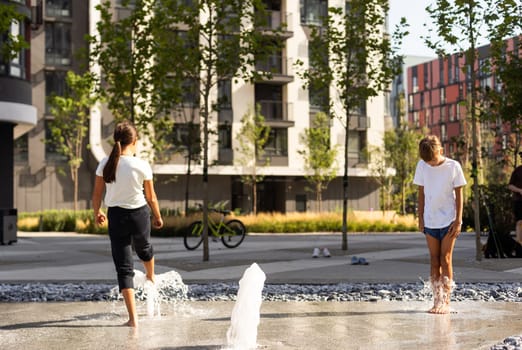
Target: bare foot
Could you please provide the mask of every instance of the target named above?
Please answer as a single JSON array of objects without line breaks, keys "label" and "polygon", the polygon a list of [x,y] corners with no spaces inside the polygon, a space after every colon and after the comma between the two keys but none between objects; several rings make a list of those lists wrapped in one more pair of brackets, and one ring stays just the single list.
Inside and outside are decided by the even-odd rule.
[{"label": "bare foot", "polygon": [[136,321],[130,320],[123,324],[123,326],[124,326],[136,328],[138,327],[138,323]]},{"label": "bare foot", "polygon": [[436,314],[446,314],[450,313],[450,311],[449,304],[444,303],[439,306],[439,307],[434,309],[431,313]]}]

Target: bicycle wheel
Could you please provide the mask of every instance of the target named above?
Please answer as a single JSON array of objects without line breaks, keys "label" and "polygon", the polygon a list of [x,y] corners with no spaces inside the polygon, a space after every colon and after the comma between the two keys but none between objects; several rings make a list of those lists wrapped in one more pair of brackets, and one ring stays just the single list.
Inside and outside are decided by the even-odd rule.
[{"label": "bicycle wheel", "polygon": [[203,226],[202,221],[196,221],[191,223],[186,232],[184,238],[184,246],[189,250],[194,250],[199,247],[202,242],[203,238],[202,234],[203,230]]},{"label": "bicycle wheel", "polygon": [[241,221],[235,219],[227,222],[225,224],[221,230],[220,234],[222,235],[221,239],[224,245],[229,248],[234,248],[240,245],[244,239],[246,234],[246,229],[244,225]]}]

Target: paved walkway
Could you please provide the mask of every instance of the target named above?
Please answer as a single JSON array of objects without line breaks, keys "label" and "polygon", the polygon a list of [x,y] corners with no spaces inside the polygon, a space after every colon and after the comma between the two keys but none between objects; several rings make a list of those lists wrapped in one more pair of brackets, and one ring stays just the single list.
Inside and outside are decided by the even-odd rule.
[{"label": "paved walkway", "polygon": [[[153,238],[158,273],[175,270],[182,276],[184,283],[224,281],[238,281],[247,267],[256,262],[267,275],[266,283],[329,283],[352,282],[415,282],[429,277],[429,261],[427,248],[423,235],[416,233],[389,233],[385,234],[348,234],[348,251],[341,250],[341,234],[329,234],[283,235],[279,234],[252,234],[236,249],[225,248],[221,242],[210,242],[210,259],[205,263],[202,258],[202,248],[188,252],[183,245],[182,238]],[[115,281],[115,275],[107,236],[89,235],[70,233],[27,233],[19,232],[18,242],[8,246],[0,246],[0,282],[33,281]],[[457,242],[454,254],[454,273],[456,282],[479,282],[520,281],[522,277],[522,259],[486,259],[475,261],[475,239],[473,234],[467,233],[462,235]],[[331,258],[312,258],[313,247],[327,247],[331,253]],[[352,256],[364,257],[370,265],[351,265]],[[137,261],[136,268],[143,269]]]}]

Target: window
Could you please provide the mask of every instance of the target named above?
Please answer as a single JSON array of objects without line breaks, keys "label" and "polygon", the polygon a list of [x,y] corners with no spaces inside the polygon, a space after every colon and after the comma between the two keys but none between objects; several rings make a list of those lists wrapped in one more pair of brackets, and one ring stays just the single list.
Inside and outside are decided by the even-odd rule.
[{"label": "window", "polygon": [[419,115],[417,111],[413,112],[413,122],[416,127],[419,127],[420,126]]},{"label": "window", "polygon": [[183,105],[195,108],[199,107],[200,99],[198,82],[199,81],[195,80],[188,79],[183,82]]},{"label": "window", "polygon": [[58,71],[45,71],[45,80],[46,102],[46,113],[50,113],[50,107],[48,103],[49,98],[54,95],[63,96],[65,93],[66,87],[66,83],[65,79],[66,75],[66,72],[57,70]]},{"label": "window", "polygon": [[350,115],[361,116],[366,116],[366,101],[362,101],[357,104],[354,103],[350,109]]},{"label": "window", "polygon": [[451,56],[448,60],[448,84],[451,84],[453,81],[453,66],[452,68],[453,62],[451,61],[452,57]]},{"label": "window", "polygon": [[191,123],[183,124],[184,123],[179,123],[174,125],[173,132],[173,143],[175,150],[179,152],[183,152],[187,158],[189,153],[192,155],[190,160],[199,160],[201,150],[200,125]]},{"label": "window", "polygon": [[453,64],[454,72],[454,82],[458,82],[460,78],[459,77],[460,73],[459,64],[459,57],[460,56],[456,55],[454,57],[454,66]]},{"label": "window", "polygon": [[219,80],[218,85],[218,103],[219,109],[232,109],[232,81],[229,79],[222,79],[224,80]]},{"label": "window", "polygon": [[281,86],[277,86],[265,84],[256,84],[255,89],[255,103],[261,105],[261,113],[266,121],[273,120],[286,120],[287,116],[286,105],[282,100],[283,95]]},{"label": "window", "polygon": [[230,124],[229,123],[225,123],[218,126],[218,141],[219,149],[223,150],[232,148],[232,129]]},{"label": "window", "polygon": [[288,143],[287,138],[288,130],[285,128],[270,128],[270,134],[264,148],[266,156],[288,156]]},{"label": "window", "polygon": [[300,0],[300,9],[301,25],[321,25],[323,18],[327,17],[328,7],[328,0]]},{"label": "window", "polygon": [[328,87],[326,86],[319,87],[318,84],[313,84],[313,83],[309,85],[308,93],[309,95],[309,102],[311,107],[314,108],[326,111],[328,109],[329,99],[329,94]]},{"label": "window", "polygon": [[[13,77],[25,79],[26,78],[25,61],[25,49],[23,49],[12,56],[11,62],[6,63],[1,56],[0,58],[0,74],[4,75],[8,75]],[[24,26],[17,21],[12,21],[10,27],[10,34],[16,37],[24,37],[25,35]],[[2,46],[2,41],[7,40],[7,35],[0,35],[0,49]]]},{"label": "window", "polygon": [[446,124],[442,124],[441,127],[441,141],[446,141],[447,139],[447,137]]},{"label": "window", "polygon": [[47,0],[45,4],[46,16],[51,17],[71,17],[72,0]]},{"label": "window", "polygon": [[441,106],[440,111],[440,121],[442,122],[446,121],[446,106]]},{"label": "window", "polygon": [[51,65],[71,65],[71,23],[51,22],[47,22],[45,25],[45,49],[46,47],[45,60],[46,64]]},{"label": "window", "polygon": [[441,87],[443,88],[440,88],[440,103],[441,105],[446,103],[445,88]]},{"label": "window", "polygon": [[306,212],[307,201],[307,197],[306,194],[298,194],[295,196],[295,200],[296,212]]},{"label": "window", "polygon": [[429,69],[428,71],[429,66],[428,63],[425,63],[423,69],[424,67],[424,75],[423,73],[424,79],[424,89],[428,89],[429,87],[429,75],[428,77]]},{"label": "window", "polygon": [[412,86],[413,90],[412,92],[414,93],[418,91],[418,84],[417,71],[417,67],[415,66],[413,67],[412,68]]},{"label": "window", "polygon": [[439,61],[439,86],[445,85],[444,84],[444,60],[441,56],[438,61]]},{"label": "window", "polygon": [[51,140],[52,132],[50,126],[51,119],[45,119],[45,157],[46,161],[57,162],[62,162],[68,160],[65,156],[58,151],[58,145]]},{"label": "window", "polygon": [[28,159],[28,133],[27,133],[17,138],[14,142],[14,161],[17,162],[26,162]]}]

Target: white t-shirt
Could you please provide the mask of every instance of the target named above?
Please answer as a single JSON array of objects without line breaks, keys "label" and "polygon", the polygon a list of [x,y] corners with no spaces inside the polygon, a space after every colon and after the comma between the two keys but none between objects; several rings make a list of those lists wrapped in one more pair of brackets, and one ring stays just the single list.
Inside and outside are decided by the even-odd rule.
[{"label": "white t-shirt", "polygon": [[455,220],[456,212],[455,194],[454,188],[466,185],[466,181],[460,164],[456,161],[449,158],[445,158],[444,162],[437,166],[432,166],[422,160],[418,162],[415,173],[413,183],[424,187],[425,206],[424,207],[424,226],[430,228],[443,228],[448,226]]},{"label": "white t-shirt", "polygon": [[[112,207],[116,206],[128,209],[134,209],[139,208],[147,204],[143,190],[143,182],[146,180],[152,180],[153,176],[152,170],[149,164],[144,160],[131,156],[126,156],[122,155],[119,160],[115,175],[115,181],[111,183],[106,183],[106,192],[104,200],[106,207]],[[103,170],[109,158],[105,156],[100,162],[96,170],[96,176],[103,176]]]}]

